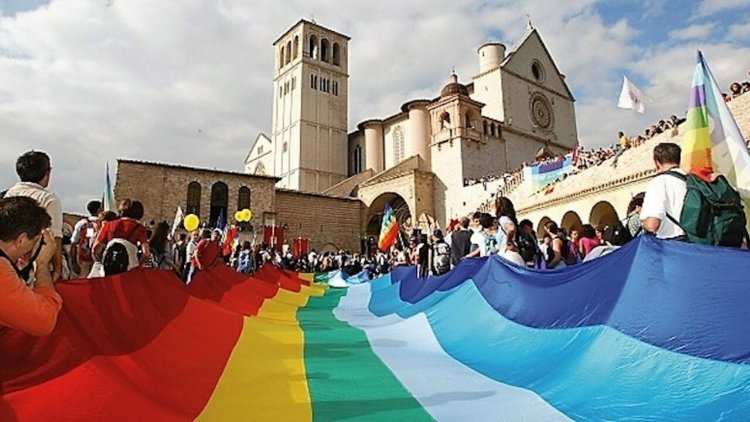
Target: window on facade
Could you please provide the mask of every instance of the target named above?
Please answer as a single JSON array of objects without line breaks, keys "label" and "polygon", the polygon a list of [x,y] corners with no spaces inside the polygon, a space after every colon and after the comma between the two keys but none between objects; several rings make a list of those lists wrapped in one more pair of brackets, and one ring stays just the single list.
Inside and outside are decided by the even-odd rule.
[{"label": "window on facade", "polygon": [[333,45],[332,56],[333,65],[338,66],[340,66],[341,60],[341,58],[340,47],[338,43],[334,43]]},{"label": "window on facade", "polygon": [[404,135],[403,131],[399,125],[393,131],[394,155],[394,164],[400,163],[404,158]]},{"label": "window on facade", "polygon": [[279,97],[281,98],[283,95],[283,86],[279,86]]},{"label": "window on facade", "polygon": [[293,58],[296,59],[297,59],[299,50],[299,36],[295,36],[294,38],[293,51]]},{"label": "window on facade", "polygon": [[194,214],[200,217],[201,186],[198,182],[194,181],[188,184],[187,195],[186,214]]},{"label": "window on facade", "polygon": [[283,144],[283,152],[286,153],[288,149],[288,144],[289,143],[285,142]]},{"label": "window on facade", "polygon": [[294,90],[295,88],[296,82],[296,78],[293,77],[291,81],[291,90]]},{"label": "window on facade", "polygon": [[286,49],[286,59],[285,63],[288,64],[291,62],[292,58],[292,45],[291,40],[287,42]]},{"label": "window on facade", "polygon": [[318,77],[316,76],[314,76],[314,79],[313,88],[316,89],[318,88]]},{"label": "window on facade", "polygon": [[447,112],[443,112],[440,116],[440,129],[447,129],[451,127],[451,121],[450,114]]},{"label": "window on facade", "polygon": [[262,145],[258,147],[258,155],[262,154],[263,152],[263,147]]},{"label": "window on facade", "polygon": [[317,59],[318,57],[318,40],[316,36],[315,35],[311,35],[309,41],[309,46],[308,53],[310,58]]},{"label": "window on facade", "polygon": [[545,76],[544,68],[542,66],[538,61],[533,61],[531,67],[532,74],[535,80],[539,82],[544,82]]},{"label": "window on facade", "polygon": [[357,174],[361,172],[362,170],[362,150],[360,145],[356,145],[354,153],[355,153],[354,162],[354,173]]},{"label": "window on facade", "polygon": [[245,186],[239,187],[238,195],[238,199],[237,210],[250,209],[251,201],[251,189]]},{"label": "window on facade", "polygon": [[325,62],[329,62],[329,42],[327,39],[323,38],[321,41],[321,45],[320,50],[321,61]]},{"label": "window on facade", "polygon": [[282,46],[280,50],[279,61],[279,69],[283,68],[285,64],[285,53],[286,51],[284,46]]}]

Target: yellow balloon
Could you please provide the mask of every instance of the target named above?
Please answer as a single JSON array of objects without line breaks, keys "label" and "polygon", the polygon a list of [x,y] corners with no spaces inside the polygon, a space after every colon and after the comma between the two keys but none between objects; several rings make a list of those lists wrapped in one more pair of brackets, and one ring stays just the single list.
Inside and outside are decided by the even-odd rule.
[{"label": "yellow balloon", "polygon": [[242,211],[236,211],[234,215],[236,221],[241,222],[243,217]]},{"label": "yellow balloon", "polygon": [[188,214],[184,219],[183,224],[186,230],[191,231],[197,229],[200,223],[200,220],[196,215],[192,214]]},{"label": "yellow balloon", "polygon": [[243,219],[242,221],[248,222],[251,220],[252,216],[252,212],[248,209],[245,209],[243,210],[242,211],[243,216],[242,214]]}]

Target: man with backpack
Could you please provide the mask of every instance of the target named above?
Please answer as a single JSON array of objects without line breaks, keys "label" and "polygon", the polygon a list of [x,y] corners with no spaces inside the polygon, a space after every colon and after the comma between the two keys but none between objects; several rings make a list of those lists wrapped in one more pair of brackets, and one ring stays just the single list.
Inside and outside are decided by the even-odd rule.
[{"label": "man with backpack", "polygon": [[680,220],[687,188],[685,179],[687,176],[685,172],[679,168],[681,157],[681,150],[679,146],[673,143],[662,143],[654,147],[653,156],[655,167],[659,174],[651,180],[646,191],[640,216],[644,230],[653,234],[658,238],[663,239],[686,240],[686,235],[683,229],[675,222]]},{"label": "man with backpack", "polygon": [[432,260],[433,266],[433,275],[441,275],[450,271],[451,265],[451,247],[445,242],[442,231],[436,228],[433,232],[433,256]]},{"label": "man with backpack", "polygon": [[659,173],[650,183],[646,193],[640,215],[645,230],[655,233],[657,237],[665,239],[676,239],[708,245],[740,247],[747,236],[746,226],[747,222],[739,193],[731,187],[723,175],[713,174],[708,180],[693,174],[687,174],[679,168],[681,153],[680,147],[671,143],[664,143],[654,147],[654,162]]},{"label": "man with backpack", "polygon": [[87,203],[87,209],[89,216],[78,221],[75,226],[71,238],[71,253],[72,267],[73,271],[81,277],[85,277],[90,273],[94,260],[92,249],[94,241],[96,237],[96,229],[99,212],[102,212],[102,206],[100,201],[94,200]]},{"label": "man with backpack", "polygon": [[687,174],[679,168],[681,151],[679,146],[668,142],[654,147],[654,162],[659,173],[649,184],[641,211],[644,229],[655,234],[662,239],[676,239],[706,245],[740,247],[747,236],[746,226],[747,221],[739,194],[722,175],[712,174],[708,180],[693,174]]}]

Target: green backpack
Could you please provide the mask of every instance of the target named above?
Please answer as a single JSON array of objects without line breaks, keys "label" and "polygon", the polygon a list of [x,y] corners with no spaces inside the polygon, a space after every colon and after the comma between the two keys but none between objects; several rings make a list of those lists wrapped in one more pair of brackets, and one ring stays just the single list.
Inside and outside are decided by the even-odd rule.
[{"label": "green backpack", "polygon": [[690,243],[721,246],[740,247],[747,236],[746,226],[747,222],[739,193],[730,185],[724,176],[720,176],[713,182],[707,182],[692,174],[685,175],[677,172],[668,171],[664,173],[676,177],[686,182],[687,190],[679,222],[667,213],[667,217],[685,231]]}]

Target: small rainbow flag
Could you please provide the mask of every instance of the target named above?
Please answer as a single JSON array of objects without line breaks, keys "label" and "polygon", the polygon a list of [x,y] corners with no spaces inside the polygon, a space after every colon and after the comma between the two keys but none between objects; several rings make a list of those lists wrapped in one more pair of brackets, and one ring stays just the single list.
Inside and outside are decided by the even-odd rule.
[{"label": "small rainbow flag", "polygon": [[682,163],[683,169],[705,179],[715,171],[724,175],[732,186],[740,192],[746,210],[750,209],[750,154],[738,126],[722,96],[719,88],[702,53],[697,51],[697,64],[694,72],[683,146]]},{"label": "small rainbow flag", "polygon": [[386,203],[385,207],[378,244],[380,250],[385,252],[395,241],[399,232],[399,225],[394,212],[390,205]]}]

